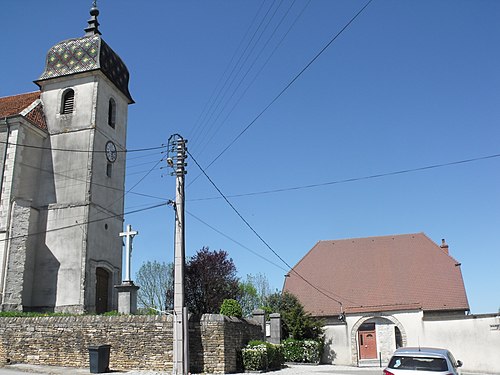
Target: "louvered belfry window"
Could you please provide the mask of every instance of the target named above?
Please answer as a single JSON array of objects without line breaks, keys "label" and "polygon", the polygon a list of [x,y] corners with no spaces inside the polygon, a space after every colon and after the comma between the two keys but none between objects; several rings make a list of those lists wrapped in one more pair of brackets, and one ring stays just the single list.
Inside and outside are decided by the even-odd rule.
[{"label": "louvered belfry window", "polygon": [[71,90],[68,90],[64,93],[62,103],[61,114],[72,114],[74,109],[74,90],[70,89]]}]

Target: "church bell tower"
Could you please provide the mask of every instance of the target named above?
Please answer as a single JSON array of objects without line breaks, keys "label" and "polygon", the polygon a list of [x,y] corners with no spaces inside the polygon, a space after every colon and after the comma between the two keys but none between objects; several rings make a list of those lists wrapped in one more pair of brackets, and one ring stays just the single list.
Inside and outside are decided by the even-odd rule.
[{"label": "church bell tower", "polygon": [[80,313],[109,311],[117,308],[117,297],[113,286],[121,283],[122,241],[118,234],[122,231],[123,223],[127,117],[128,105],[134,103],[128,89],[129,72],[121,59],[101,37],[98,20],[99,11],[94,0],[84,37],[62,41],[48,50],[44,72],[35,83],[40,87],[48,134],[41,162],[38,194],[33,202],[39,210],[37,226],[39,235],[32,240],[35,256],[32,268],[33,285],[30,293],[25,293],[23,304],[25,309]]}]

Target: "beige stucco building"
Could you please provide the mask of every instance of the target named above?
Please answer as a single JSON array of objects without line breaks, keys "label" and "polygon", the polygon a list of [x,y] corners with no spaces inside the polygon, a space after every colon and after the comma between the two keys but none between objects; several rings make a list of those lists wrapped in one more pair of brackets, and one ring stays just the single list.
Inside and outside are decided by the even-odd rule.
[{"label": "beige stucco building", "polygon": [[2,162],[0,174],[0,306],[2,310],[85,312],[102,312],[116,309],[117,296],[113,286],[121,283],[122,240],[118,235],[123,225],[126,138],[128,105],[134,103],[128,89],[129,73],[121,59],[102,39],[97,18],[99,11],[94,6],[83,37],[62,41],[48,51],[43,72],[36,82],[40,91],[0,98],[0,157]]},{"label": "beige stucco building", "polygon": [[469,315],[469,306],[459,262],[450,255],[448,246],[443,239],[439,246],[422,233],[402,235],[320,241],[298,262],[285,279],[284,289],[298,297],[308,313],[324,320],[326,345],[323,360],[329,363],[360,366],[376,366],[385,365],[396,348],[403,346],[426,346],[447,348],[459,359],[463,361],[465,370],[485,373],[500,373],[500,365],[491,362],[500,347],[500,314]]}]

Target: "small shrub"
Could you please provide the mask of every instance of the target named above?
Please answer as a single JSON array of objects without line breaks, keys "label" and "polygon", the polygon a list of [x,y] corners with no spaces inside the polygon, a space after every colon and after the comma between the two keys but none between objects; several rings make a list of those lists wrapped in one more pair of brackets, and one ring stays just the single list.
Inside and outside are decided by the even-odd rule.
[{"label": "small shrub", "polygon": [[283,353],[286,361],[289,362],[312,363],[319,363],[321,358],[323,343],[313,340],[302,340],[288,339],[283,342]]},{"label": "small shrub", "polygon": [[220,314],[228,316],[232,316],[240,318],[242,317],[242,308],[238,301],[237,301],[233,299],[225,299],[222,304],[220,310]]},{"label": "small shrub", "polygon": [[245,371],[264,371],[281,369],[284,363],[284,357],[281,345],[276,345],[256,340],[254,340],[249,342],[246,348],[242,349],[243,364]]},{"label": "small shrub", "polygon": [[252,346],[248,346],[242,349],[243,364],[245,371],[259,371],[266,370],[268,366],[267,357],[267,350],[266,345],[262,344],[260,345]]},{"label": "small shrub", "polygon": [[277,345],[269,343],[266,343],[267,350],[268,368],[268,369],[273,370],[277,370],[282,368],[285,361],[282,345]]}]

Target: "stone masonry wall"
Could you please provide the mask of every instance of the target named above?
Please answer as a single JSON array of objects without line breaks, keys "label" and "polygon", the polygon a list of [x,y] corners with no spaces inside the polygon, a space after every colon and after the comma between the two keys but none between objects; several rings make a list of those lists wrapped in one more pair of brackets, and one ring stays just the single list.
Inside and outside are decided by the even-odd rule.
[{"label": "stone masonry wall", "polygon": [[199,322],[190,322],[190,356],[191,372],[222,373],[231,373],[242,369],[239,356],[239,349],[243,347],[251,340],[261,339],[262,336],[261,327],[257,322],[237,319],[237,318],[224,316],[216,314],[204,314]]},{"label": "stone masonry wall", "polygon": [[[138,316],[128,315],[114,317],[92,316],[18,318],[0,318],[0,365],[11,362],[76,367],[84,368],[89,366],[88,346],[107,344],[111,345],[110,360],[110,369],[117,370],[143,369],[161,371],[172,371],[172,318],[167,316]],[[260,327],[252,321],[239,320],[218,315],[204,315],[199,322],[190,322],[190,362],[191,372],[220,373],[235,372],[238,368],[237,353],[248,341],[260,337]]]}]

